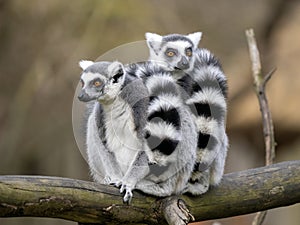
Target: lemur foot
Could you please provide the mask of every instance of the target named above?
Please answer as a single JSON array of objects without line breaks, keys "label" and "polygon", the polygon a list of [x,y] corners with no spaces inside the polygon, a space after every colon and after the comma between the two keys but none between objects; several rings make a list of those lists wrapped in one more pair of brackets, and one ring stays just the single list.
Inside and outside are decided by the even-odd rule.
[{"label": "lemur foot", "polygon": [[123,184],[122,183],[121,179],[117,178],[109,177],[111,176],[106,176],[104,179],[105,184],[112,185],[114,185],[115,187],[119,187]]},{"label": "lemur foot", "polygon": [[199,195],[203,194],[207,192],[209,188],[209,184],[203,184],[198,183],[194,184],[188,184],[184,191],[185,194],[187,192],[192,194],[193,195]]},{"label": "lemur foot", "polygon": [[120,193],[126,192],[125,193],[123,198],[123,202],[129,204],[130,204],[131,201],[133,196],[131,185],[122,184],[120,189]]},{"label": "lemur foot", "polygon": [[120,193],[126,192],[125,193],[123,198],[123,202],[129,204],[130,204],[131,201],[133,196],[132,189],[133,191],[132,185],[127,184],[123,181],[119,179],[112,179],[109,177],[105,177],[105,182],[108,184],[113,185],[118,188],[120,188]]}]

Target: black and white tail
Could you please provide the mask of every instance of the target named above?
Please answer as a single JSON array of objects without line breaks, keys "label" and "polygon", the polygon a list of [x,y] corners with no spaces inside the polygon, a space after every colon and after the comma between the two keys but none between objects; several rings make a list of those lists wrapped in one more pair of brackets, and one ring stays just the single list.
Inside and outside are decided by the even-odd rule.
[{"label": "black and white tail", "polygon": [[129,70],[137,76],[143,79],[146,86],[149,92],[150,101],[147,113],[148,121],[146,128],[146,142],[148,143],[149,151],[148,155],[150,163],[150,174],[147,181],[143,184],[147,187],[143,191],[147,193],[163,196],[182,193],[190,177],[194,167],[197,141],[197,135],[195,125],[190,115],[190,111],[184,103],[180,93],[181,88],[171,76],[170,72],[164,70],[155,64],[149,62],[136,64],[129,66]]},{"label": "black and white tail", "polygon": [[[191,108],[198,132],[198,147],[196,161],[192,175],[189,181],[189,192],[193,194],[200,194],[206,192],[210,184],[215,185],[219,184],[223,175],[228,145],[228,140],[225,132],[227,105],[227,83],[226,78],[218,61],[208,50],[202,49],[198,49],[193,70],[183,78],[185,80],[190,79],[188,92],[190,97],[186,100],[186,104]],[[179,84],[183,81],[178,80]]]}]

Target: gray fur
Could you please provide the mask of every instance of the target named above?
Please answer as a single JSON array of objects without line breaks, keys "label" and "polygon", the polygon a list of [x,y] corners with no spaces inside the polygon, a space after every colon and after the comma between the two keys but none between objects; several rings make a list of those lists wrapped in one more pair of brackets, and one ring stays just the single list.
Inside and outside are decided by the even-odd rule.
[{"label": "gray fur", "polygon": [[192,46],[193,48],[194,46],[192,42],[190,39],[180,34],[171,34],[163,36],[162,41],[162,45],[166,45],[169,42],[184,41],[189,42]]},{"label": "gray fur", "polygon": [[[125,191],[124,202],[130,202],[132,195],[132,191],[135,187],[137,182],[148,174],[149,171],[147,155],[144,150],[145,146],[143,135],[143,128],[146,123],[146,118],[141,111],[146,111],[148,92],[141,81],[120,75],[114,78],[115,74],[123,67],[120,63],[97,62],[92,64],[83,70],[81,78],[85,83],[92,82],[91,84],[85,84],[82,89],[94,103],[93,109],[89,117],[87,125],[87,149],[88,161],[92,176],[96,182],[107,184],[113,184],[120,187],[121,192]],[[99,79],[103,83],[103,87],[98,89],[92,85],[94,79]],[[134,88],[140,92],[133,92]],[[123,83],[127,83],[126,87]]]},{"label": "gray fur", "polygon": [[[152,195],[159,196],[166,196],[183,193],[194,166],[196,154],[197,136],[195,125],[190,116],[189,108],[185,106],[179,92],[180,88],[172,77],[170,73],[152,63],[147,63],[130,67],[130,65],[126,67],[124,73],[125,79],[119,78],[117,82],[121,82],[118,92],[114,92],[111,87],[117,84],[111,82],[111,75],[108,71],[118,71],[114,68],[111,68],[110,64],[98,62],[97,65],[91,64],[92,68],[99,68],[101,78],[105,84],[102,89],[94,89],[86,83],[83,89],[92,89],[84,91],[92,98],[96,98],[94,109],[90,115],[87,130],[87,141],[89,164],[93,177],[97,182],[110,184],[121,185],[121,192],[125,191],[124,201],[129,202],[132,197],[132,190],[135,188]],[[180,126],[172,128],[174,131],[178,140],[178,146],[167,155],[163,152],[153,151],[146,144],[144,136],[146,132],[151,132],[151,134],[160,138],[159,130],[152,130],[150,125],[155,122],[147,121],[149,111],[155,113],[156,108],[155,104],[162,105],[168,104],[168,106],[177,110],[175,114],[179,116]],[[118,138],[127,143],[133,133],[135,136],[134,140],[139,148],[134,156],[128,158],[129,151],[125,149],[121,151],[117,148],[113,140],[115,134],[110,130],[115,124],[117,127],[114,132],[121,134]],[[88,80],[87,76],[97,76],[98,72],[87,67],[82,74],[82,79]],[[158,91],[156,87],[153,90],[150,83],[163,82],[167,88],[165,92],[163,86]],[[166,128],[171,125],[162,120],[163,124],[161,126]],[[157,99],[151,103],[148,102],[154,94]],[[91,90],[100,90],[100,93],[95,94]],[[99,174],[104,174],[105,179]],[[158,155],[160,160],[156,160]],[[124,120],[125,117],[130,120]],[[130,130],[133,124],[134,128]],[[173,92],[169,91],[173,88]]]},{"label": "gray fur", "polygon": [[[148,89],[151,99],[148,113],[155,113],[155,109],[165,109],[159,107],[159,105],[164,106],[166,103],[167,109],[173,108],[177,110],[180,121],[179,131],[177,127],[173,127],[175,132],[178,132],[178,144],[174,150],[167,154],[154,150],[148,151],[148,157],[151,163],[149,174],[137,184],[136,188],[146,193],[158,196],[166,196],[183,193],[194,166],[196,150],[197,135],[195,125],[191,118],[189,109],[185,106],[180,94],[180,88],[176,83],[169,72],[158,66],[154,63],[148,62],[133,65],[135,66],[129,65],[126,67],[127,73],[140,77],[144,80],[145,84]],[[148,121],[148,124],[145,129],[147,133],[149,132],[158,139],[163,137],[158,134],[156,130],[151,129],[151,124],[157,121]],[[164,116],[162,111],[162,117],[159,123],[160,123],[162,129],[172,125],[163,121]],[[169,135],[166,131],[163,136]]]},{"label": "gray fur", "polygon": [[[187,186],[187,192],[197,195],[207,191],[210,184],[217,185],[220,181],[223,174],[228,145],[228,139],[225,131],[226,115],[227,108],[226,104],[227,92],[227,81],[219,62],[208,50],[197,48],[199,42],[201,37],[201,33],[195,33],[188,35],[182,35],[174,34],[162,36],[156,34],[146,33],[146,37],[150,53],[150,60],[154,60],[160,64],[166,62],[165,68],[171,72],[173,77],[176,79],[178,84],[184,89],[186,104],[190,106],[193,111],[201,110],[200,105],[208,104],[212,107],[215,103],[217,112],[211,112],[212,116],[208,117],[207,112],[203,108],[199,115],[194,115],[193,118],[197,125],[197,129],[199,133],[199,138],[203,136],[210,137],[217,141],[213,148],[209,149],[209,139],[207,147],[203,148],[198,148],[196,161],[194,170]],[[169,48],[175,49],[177,53],[171,58],[166,56],[164,52]],[[212,82],[199,82],[204,79],[214,80],[219,87],[218,88],[207,86]],[[179,66],[183,57],[189,61],[189,65],[184,68]],[[193,51],[192,57],[185,55],[185,49],[191,47]],[[214,124],[214,115],[219,119]],[[208,96],[212,93],[212,97]]]},{"label": "gray fur", "polygon": [[148,107],[149,101],[149,95],[148,91],[145,87],[142,80],[140,79],[134,79],[133,81],[129,83],[123,88],[121,94],[120,92],[120,97],[124,99],[129,105],[132,109],[135,127],[139,138],[143,138],[144,136],[144,128],[146,124],[147,116],[145,112],[146,112]]}]

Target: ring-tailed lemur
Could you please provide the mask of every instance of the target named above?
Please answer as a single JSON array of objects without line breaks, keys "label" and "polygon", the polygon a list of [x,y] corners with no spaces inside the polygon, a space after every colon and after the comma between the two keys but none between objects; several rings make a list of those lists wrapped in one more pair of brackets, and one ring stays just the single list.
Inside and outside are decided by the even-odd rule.
[{"label": "ring-tailed lemur", "polygon": [[186,185],[190,177],[194,167],[197,145],[197,134],[194,122],[190,115],[190,109],[184,103],[182,98],[181,89],[169,72],[160,67],[156,63],[148,62],[132,64],[126,67],[127,73],[137,76],[143,79],[150,95],[150,102],[147,114],[148,122],[145,128],[146,134],[146,139],[149,147],[149,151],[148,155],[150,163],[150,174],[137,184],[136,188],[146,193],[158,196],[168,196],[174,194],[181,194],[186,189]]},{"label": "ring-tailed lemur", "polygon": [[[197,142],[196,139],[197,135],[195,126],[189,115],[189,109],[183,103],[179,95],[173,95],[179,87],[170,75],[165,73],[154,64],[145,66],[134,64],[127,66],[124,72],[120,63],[82,61],[80,64],[83,70],[81,77],[83,87],[78,99],[82,101],[94,101],[93,110],[89,117],[87,128],[87,145],[88,161],[93,178],[98,182],[105,183],[122,184],[121,191],[126,190],[124,201],[130,201],[132,196],[132,189],[136,188],[146,193],[158,196],[165,196],[182,193],[191,174],[195,160]],[[151,75],[142,81],[136,74],[140,73],[142,67],[145,73]],[[105,174],[106,179],[101,178],[98,174]],[[154,85],[161,82],[161,87]],[[151,95],[147,94],[149,89]],[[138,71],[132,68],[139,68]]]},{"label": "ring-tailed lemur", "polygon": [[[143,130],[146,124],[146,116],[145,112],[148,106],[148,92],[141,80],[125,76],[123,65],[118,62],[101,62],[81,61],[80,65],[83,70],[81,77],[82,88],[78,97],[80,101],[87,102],[93,101],[93,109],[88,119],[86,140],[87,148],[88,162],[91,173],[95,181],[106,184],[114,184],[121,187],[121,192],[125,191],[124,202],[130,202],[132,195],[132,191],[138,181],[147,175],[149,171],[148,162],[148,158],[145,151],[144,131]],[[104,175],[104,178],[100,175]]]},{"label": "ring-tailed lemur", "polygon": [[214,185],[219,184],[223,175],[228,145],[228,139],[225,132],[227,104],[227,81],[219,62],[208,50],[197,47],[201,38],[202,32],[198,32],[187,35],[174,34],[163,36],[152,33],[146,33],[146,38],[150,53],[149,60],[155,61],[165,65],[166,70],[170,71],[177,82],[185,91],[189,97],[186,100],[186,104],[190,106],[194,116],[198,131],[198,148],[196,161],[193,172],[188,184],[187,192],[197,195],[205,192],[209,189],[209,184]]}]

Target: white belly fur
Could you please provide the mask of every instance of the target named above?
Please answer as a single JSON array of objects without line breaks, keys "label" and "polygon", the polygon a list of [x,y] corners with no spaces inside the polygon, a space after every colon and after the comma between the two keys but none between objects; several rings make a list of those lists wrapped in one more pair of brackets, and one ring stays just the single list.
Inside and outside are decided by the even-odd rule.
[{"label": "white belly fur", "polygon": [[105,114],[106,136],[107,144],[110,151],[114,152],[117,160],[124,175],[133,161],[137,152],[141,150],[142,144],[141,140],[137,138],[137,134],[135,130],[134,122],[131,107],[124,101],[118,96],[113,103],[109,105],[103,105],[104,110]]}]

